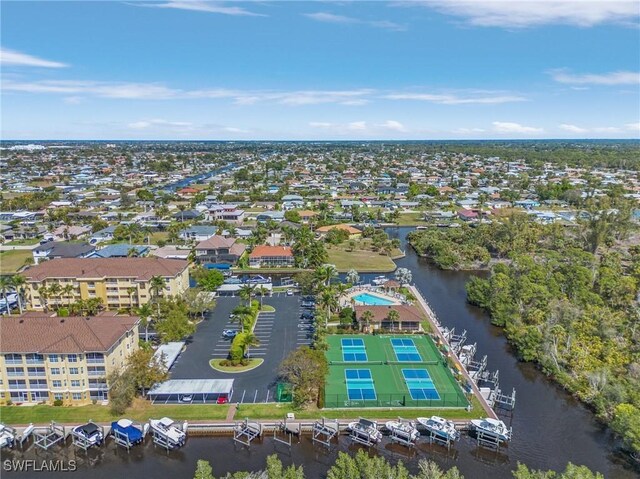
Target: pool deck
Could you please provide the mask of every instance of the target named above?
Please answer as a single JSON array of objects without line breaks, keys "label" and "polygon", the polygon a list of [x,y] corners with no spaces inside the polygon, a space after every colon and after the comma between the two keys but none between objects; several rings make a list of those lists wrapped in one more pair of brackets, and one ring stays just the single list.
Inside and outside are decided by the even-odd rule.
[{"label": "pool deck", "polygon": [[346,307],[350,307],[354,303],[357,305],[372,305],[359,301],[355,301],[354,297],[364,294],[377,297],[390,302],[383,305],[397,305],[402,304],[399,298],[377,291],[377,287],[354,287],[343,296],[340,299],[341,306]]}]

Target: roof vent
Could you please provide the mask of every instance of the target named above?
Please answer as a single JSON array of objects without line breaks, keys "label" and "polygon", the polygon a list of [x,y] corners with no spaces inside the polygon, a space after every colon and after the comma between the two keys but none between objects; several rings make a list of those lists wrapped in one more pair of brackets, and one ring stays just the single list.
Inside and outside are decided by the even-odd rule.
[{"label": "roof vent", "polygon": [[20,323],[24,323],[24,319],[20,319],[19,322]]},{"label": "roof vent", "polygon": [[60,322],[60,323],[64,323],[65,321],[65,319],[61,319]]}]

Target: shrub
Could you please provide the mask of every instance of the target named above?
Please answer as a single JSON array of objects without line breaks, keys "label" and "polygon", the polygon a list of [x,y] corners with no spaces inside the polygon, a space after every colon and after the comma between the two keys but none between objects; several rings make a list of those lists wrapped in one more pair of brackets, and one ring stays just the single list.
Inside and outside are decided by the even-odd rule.
[{"label": "shrub", "polygon": [[231,361],[241,361],[243,358],[243,350],[242,345],[247,333],[239,333],[234,337],[229,353],[229,357]]},{"label": "shrub", "polygon": [[61,399],[57,399],[53,401],[53,406],[59,407],[63,405],[63,400]]}]

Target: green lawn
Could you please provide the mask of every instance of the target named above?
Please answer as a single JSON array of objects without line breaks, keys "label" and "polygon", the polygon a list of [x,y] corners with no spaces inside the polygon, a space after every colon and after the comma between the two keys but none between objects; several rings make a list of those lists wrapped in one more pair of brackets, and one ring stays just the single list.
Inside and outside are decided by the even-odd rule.
[{"label": "green lawn", "polygon": [[29,407],[19,406],[6,406],[0,407],[0,421],[7,424],[47,423],[53,421],[64,423],[79,423],[91,420],[101,422],[108,422],[124,417],[140,421],[166,416],[181,420],[220,420],[226,418],[229,407],[228,405],[153,405],[145,401],[138,401],[135,406],[128,409],[123,415],[112,416],[108,406],[96,405],[73,407],[58,407],[41,405]]},{"label": "green lawn", "polygon": [[396,267],[394,262],[389,256],[366,250],[356,249],[353,251],[347,251],[345,246],[332,246],[327,250],[328,254],[328,263],[334,264],[339,272],[345,272],[351,269],[355,269],[359,272],[389,272],[394,271]]},{"label": "green lawn", "polygon": [[26,259],[32,257],[32,252],[29,250],[13,250],[9,251],[4,251],[0,252],[0,273],[5,274],[12,274],[17,272],[24,264]]},{"label": "green lawn", "polygon": [[361,417],[380,419],[394,419],[400,416],[404,418],[412,418],[436,415],[447,419],[464,420],[479,418],[485,416],[482,407],[477,399],[473,398],[472,402],[472,410],[445,408],[441,409],[433,408],[404,408],[326,409],[322,410],[315,408],[300,410],[294,409],[290,403],[262,404],[241,404],[235,415],[236,420],[248,417],[252,419],[280,419],[292,411],[297,419],[317,419],[324,417],[331,419],[349,419]]},{"label": "green lawn", "polygon": [[409,213],[401,213],[396,222],[398,226],[413,226],[424,225],[426,224],[423,218],[425,214],[422,212],[413,212]]},{"label": "green lawn", "polygon": [[225,359],[213,359],[209,361],[210,366],[215,370],[227,373],[239,373],[249,371],[254,369],[260,366],[264,361],[262,358],[255,358],[249,360],[249,364],[245,366],[223,366],[219,363]]},{"label": "green lawn", "polygon": [[149,237],[151,244],[157,245],[159,240],[167,241],[169,233],[165,231],[159,231],[151,234]]},{"label": "green lawn", "polygon": [[7,243],[5,244],[8,246],[18,246],[33,245],[38,244],[40,240],[37,238],[34,238],[30,239],[14,240]]}]

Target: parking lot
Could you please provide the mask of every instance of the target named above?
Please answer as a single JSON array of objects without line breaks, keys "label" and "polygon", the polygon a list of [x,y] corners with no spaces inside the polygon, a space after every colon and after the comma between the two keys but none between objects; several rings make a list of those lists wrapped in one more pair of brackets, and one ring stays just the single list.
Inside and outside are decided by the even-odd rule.
[{"label": "parking lot", "polygon": [[263,304],[273,306],[276,312],[260,312],[255,326],[254,333],[260,341],[260,345],[250,349],[249,353],[251,357],[264,359],[264,363],[255,369],[242,373],[225,373],[214,370],[209,365],[209,359],[223,359],[227,357],[231,341],[222,337],[223,329],[239,329],[239,325],[230,322],[231,311],[239,304],[240,299],[236,297],[217,297],[217,305],[214,311],[208,315],[206,320],[200,323],[192,340],[176,362],[171,371],[171,379],[234,379],[234,390],[231,402],[269,402],[273,400],[280,362],[292,351],[300,346],[310,344],[310,320],[304,320],[300,318],[302,311],[299,296],[288,296],[284,293],[275,293],[272,297],[263,297]]}]

